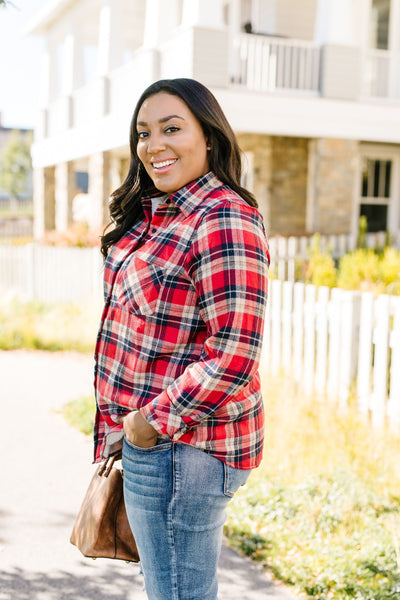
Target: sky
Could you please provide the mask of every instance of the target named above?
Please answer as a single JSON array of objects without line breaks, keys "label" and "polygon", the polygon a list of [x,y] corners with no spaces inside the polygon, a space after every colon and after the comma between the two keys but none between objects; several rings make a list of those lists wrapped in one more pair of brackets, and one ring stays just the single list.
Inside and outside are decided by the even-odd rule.
[{"label": "sky", "polygon": [[0,109],[2,125],[6,127],[25,128],[34,128],[37,117],[39,92],[40,60],[43,43],[42,37],[34,36],[26,36],[23,31],[34,15],[38,12],[47,4],[49,0],[12,0],[14,6],[9,6],[0,10]]}]

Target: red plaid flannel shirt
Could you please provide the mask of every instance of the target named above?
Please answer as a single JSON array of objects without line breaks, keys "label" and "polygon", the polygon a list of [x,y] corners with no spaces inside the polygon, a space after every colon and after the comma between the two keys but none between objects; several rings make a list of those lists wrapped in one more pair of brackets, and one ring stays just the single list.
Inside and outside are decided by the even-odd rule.
[{"label": "red plaid flannel shirt", "polygon": [[260,357],[267,292],[268,249],[262,219],[257,209],[251,207],[211,172],[164,198],[152,217],[150,198],[143,200],[145,217],[112,247],[105,264],[105,304],[96,346],[95,386],[97,406],[95,430],[95,462],[113,452],[121,441],[121,426],[114,423],[113,416],[138,409],[159,434],[180,442],[190,444],[237,468],[252,469],[261,461],[264,421],[258,367]]}]

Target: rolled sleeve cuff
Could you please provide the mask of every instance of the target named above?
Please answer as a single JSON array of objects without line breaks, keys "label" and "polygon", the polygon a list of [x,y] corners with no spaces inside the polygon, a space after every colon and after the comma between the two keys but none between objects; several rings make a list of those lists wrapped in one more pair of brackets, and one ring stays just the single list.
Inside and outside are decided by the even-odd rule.
[{"label": "rolled sleeve cuff", "polygon": [[161,394],[154,399],[148,404],[140,408],[140,412],[147,422],[151,424],[158,433],[159,435],[171,438],[176,438],[177,432],[181,435],[188,429],[182,418],[177,414],[166,389]]}]

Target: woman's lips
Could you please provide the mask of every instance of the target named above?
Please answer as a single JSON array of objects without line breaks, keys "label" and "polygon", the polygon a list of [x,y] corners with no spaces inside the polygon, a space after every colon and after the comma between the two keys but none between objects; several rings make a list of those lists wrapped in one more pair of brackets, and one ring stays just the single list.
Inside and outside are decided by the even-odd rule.
[{"label": "woman's lips", "polygon": [[159,173],[159,172],[163,172],[167,171],[176,163],[177,159],[173,159],[169,159],[162,161],[153,162],[152,165],[153,169]]}]

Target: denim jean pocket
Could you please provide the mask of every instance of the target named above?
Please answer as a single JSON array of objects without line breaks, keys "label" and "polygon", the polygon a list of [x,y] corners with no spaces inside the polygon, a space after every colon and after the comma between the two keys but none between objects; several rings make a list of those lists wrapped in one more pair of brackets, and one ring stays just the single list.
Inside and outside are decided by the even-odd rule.
[{"label": "denim jean pocket", "polygon": [[239,488],[245,484],[248,478],[251,471],[249,470],[238,469],[224,463],[224,495],[232,498]]},{"label": "denim jean pocket", "polygon": [[158,438],[156,444],[153,446],[145,448],[146,447],[141,447],[137,446],[131,442],[127,438],[124,434],[124,442],[130,449],[138,452],[145,453],[153,452],[168,449],[171,447],[172,441],[168,439],[164,438]]}]

